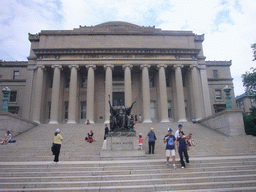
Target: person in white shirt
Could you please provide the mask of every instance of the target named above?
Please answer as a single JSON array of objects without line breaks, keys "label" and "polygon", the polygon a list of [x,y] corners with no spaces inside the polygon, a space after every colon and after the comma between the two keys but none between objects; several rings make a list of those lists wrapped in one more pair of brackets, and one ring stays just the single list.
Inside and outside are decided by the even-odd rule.
[{"label": "person in white shirt", "polygon": [[1,144],[6,144],[11,140],[11,136],[10,131],[7,131],[5,135],[3,140],[2,140]]}]

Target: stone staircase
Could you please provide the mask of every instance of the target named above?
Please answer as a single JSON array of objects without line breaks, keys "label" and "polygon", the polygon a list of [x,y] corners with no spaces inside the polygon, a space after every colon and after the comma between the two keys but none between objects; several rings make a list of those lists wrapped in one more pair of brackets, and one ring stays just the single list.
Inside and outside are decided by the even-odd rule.
[{"label": "stone staircase", "polygon": [[16,163],[2,162],[0,168],[0,191],[64,191],[143,191],[233,191],[256,191],[256,156],[240,156],[236,157],[231,157],[191,158],[191,162],[184,170],[179,167],[175,170],[171,166],[167,166],[165,160],[133,160],[111,161],[100,161],[60,162],[58,165],[50,162],[24,162]]},{"label": "stone staircase", "polygon": [[[181,169],[177,152],[176,153],[176,164],[179,169],[173,170],[171,165],[166,167],[165,152],[165,145],[162,139],[167,133],[167,128],[171,127],[175,132],[177,128],[178,123],[165,123],[163,124],[136,124],[135,128],[138,134],[142,133],[144,139],[151,127],[154,127],[157,138],[155,153],[144,157],[121,158],[100,158],[99,155],[102,147],[104,130],[104,125],[100,124],[92,125],[41,125],[25,133],[14,138],[18,142],[6,145],[0,145],[0,191],[256,191],[256,138],[249,136],[229,137],[206,128],[198,124],[187,123],[183,125],[183,131],[187,134],[192,131],[196,146],[189,149],[190,162],[186,169]],[[51,144],[53,140],[53,133],[57,128],[61,128],[61,133],[64,138],[60,155],[60,163],[56,164],[52,162],[53,158],[50,149]],[[90,144],[83,139],[90,130],[94,131],[97,141]],[[147,143],[144,142],[144,151],[148,148]]]}]

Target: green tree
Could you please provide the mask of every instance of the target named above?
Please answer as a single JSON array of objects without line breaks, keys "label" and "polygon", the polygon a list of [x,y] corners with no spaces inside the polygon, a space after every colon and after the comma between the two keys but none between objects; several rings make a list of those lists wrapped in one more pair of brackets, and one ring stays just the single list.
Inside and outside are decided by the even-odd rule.
[{"label": "green tree", "polygon": [[245,131],[247,135],[251,135],[256,136],[256,107],[254,107],[250,109],[251,111],[250,115],[244,116],[244,121]]},{"label": "green tree", "polygon": [[242,74],[242,78],[243,86],[246,87],[246,91],[251,91],[255,93],[256,91],[256,68],[251,68],[250,70],[252,71],[247,72],[244,74]]},{"label": "green tree", "polygon": [[251,45],[251,47],[253,50],[253,55],[254,59],[252,60],[255,61],[256,59],[256,43],[255,43]]}]

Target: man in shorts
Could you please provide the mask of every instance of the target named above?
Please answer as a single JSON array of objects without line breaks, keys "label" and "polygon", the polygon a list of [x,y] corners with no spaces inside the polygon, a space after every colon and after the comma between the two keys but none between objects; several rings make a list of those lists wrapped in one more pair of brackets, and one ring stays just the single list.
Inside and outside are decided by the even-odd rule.
[{"label": "man in shorts", "polygon": [[175,141],[176,139],[174,135],[172,135],[172,129],[170,128],[168,129],[168,133],[164,138],[164,143],[166,143],[166,153],[167,161],[167,165],[169,165],[169,160],[171,155],[172,156],[173,164],[173,168],[176,169],[175,160],[175,154],[176,148]]}]

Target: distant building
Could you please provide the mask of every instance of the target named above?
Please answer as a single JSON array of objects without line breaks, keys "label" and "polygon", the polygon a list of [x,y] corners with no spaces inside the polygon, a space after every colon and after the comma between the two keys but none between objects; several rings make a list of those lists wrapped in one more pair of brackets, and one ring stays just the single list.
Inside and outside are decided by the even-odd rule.
[{"label": "distant building", "polygon": [[256,107],[256,94],[252,92],[245,92],[245,93],[236,97],[236,100],[237,108],[242,109],[245,114],[249,114],[251,112],[249,108]]},{"label": "distant building", "polygon": [[223,89],[226,85],[232,88],[231,94],[234,109],[236,108],[231,75],[230,71],[231,61],[205,61],[202,45],[205,35],[197,35],[190,31],[171,31],[163,30],[153,27],[144,27],[124,22],[109,22],[89,27],[81,26],[72,30],[50,30],[42,31],[38,34],[29,34],[29,39],[31,43],[31,50],[27,62],[3,62],[0,72],[0,88],[8,86],[11,90],[10,105],[9,112],[18,112],[19,116],[41,123],[48,123],[52,124],[63,123],[73,124],[78,123],[85,123],[87,119],[92,123],[108,123],[110,114],[108,100],[115,106],[123,105],[130,106],[134,100],[136,103],[132,110],[132,115],[141,115],[144,123],[152,122],[183,122],[190,121],[194,118],[198,120],[224,109],[226,100]]}]

